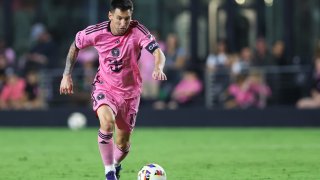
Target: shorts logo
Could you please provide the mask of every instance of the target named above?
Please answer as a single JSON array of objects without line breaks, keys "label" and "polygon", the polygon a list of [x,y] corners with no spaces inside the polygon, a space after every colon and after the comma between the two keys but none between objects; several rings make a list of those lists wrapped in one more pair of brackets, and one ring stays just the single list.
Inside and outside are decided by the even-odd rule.
[{"label": "shorts logo", "polygon": [[97,100],[101,100],[105,98],[105,95],[103,94],[98,94],[97,96]]}]

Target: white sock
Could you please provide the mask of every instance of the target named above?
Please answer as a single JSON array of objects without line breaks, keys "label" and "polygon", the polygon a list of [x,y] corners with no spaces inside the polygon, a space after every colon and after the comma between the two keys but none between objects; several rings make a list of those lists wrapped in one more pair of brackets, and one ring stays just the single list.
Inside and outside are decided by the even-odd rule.
[{"label": "white sock", "polygon": [[107,165],[109,166],[105,166],[105,174],[106,174],[111,171],[114,171],[115,173],[115,166],[113,165]]}]

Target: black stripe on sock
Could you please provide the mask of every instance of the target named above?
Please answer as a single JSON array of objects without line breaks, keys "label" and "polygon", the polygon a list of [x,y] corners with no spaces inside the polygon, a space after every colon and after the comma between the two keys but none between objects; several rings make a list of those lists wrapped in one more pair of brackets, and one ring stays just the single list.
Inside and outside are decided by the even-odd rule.
[{"label": "black stripe on sock", "polygon": [[102,133],[99,131],[98,133],[99,137],[105,140],[110,140],[113,136],[113,134],[107,134],[107,135]]}]

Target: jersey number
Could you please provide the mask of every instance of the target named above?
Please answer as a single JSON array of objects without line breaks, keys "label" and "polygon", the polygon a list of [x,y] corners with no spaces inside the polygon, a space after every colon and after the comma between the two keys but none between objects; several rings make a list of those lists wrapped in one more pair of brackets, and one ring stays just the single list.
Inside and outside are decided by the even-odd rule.
[{"label": "jersey number", "polygon": [[110,70],[117,73],[121,71],[123,67],[123,60],[121,59],[122,60],[112,59],[108,59]]}]

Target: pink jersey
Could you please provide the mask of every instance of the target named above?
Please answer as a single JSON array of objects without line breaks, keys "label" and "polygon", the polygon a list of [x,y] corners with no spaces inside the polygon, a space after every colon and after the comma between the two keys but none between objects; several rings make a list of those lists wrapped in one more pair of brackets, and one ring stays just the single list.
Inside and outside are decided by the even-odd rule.
[{"label": "pink jersey", "polygon": [[158,48],[158,44],[155,39],[146,28],[137,21],[134,20],[130,22],[129,28],[125,35],[121,36],[115,36],[111,33],[110,26],[110,21],[106,21],[89,27],[77,33],[75,41],[78,48],[81,49],[85,48],[89,46],[94,46],[98,52],[99,56],[99,67],[93,83],[95,90],[100,89],[111,91],[120,95],[125,99],[136,97],[140,95],[142,90],[141,86],[142,82],[139,69],[138,62],[140,55],[141,48],[146,48],[151,54]]}]

